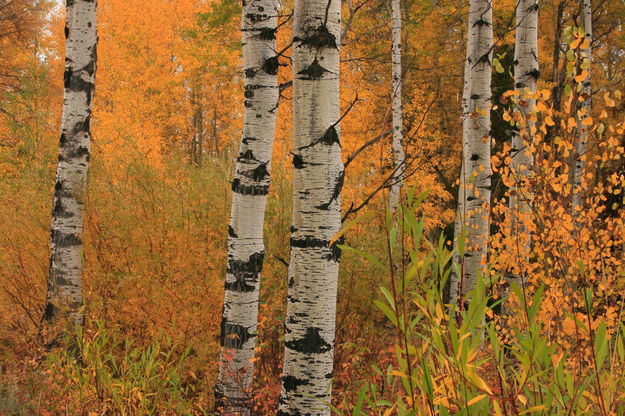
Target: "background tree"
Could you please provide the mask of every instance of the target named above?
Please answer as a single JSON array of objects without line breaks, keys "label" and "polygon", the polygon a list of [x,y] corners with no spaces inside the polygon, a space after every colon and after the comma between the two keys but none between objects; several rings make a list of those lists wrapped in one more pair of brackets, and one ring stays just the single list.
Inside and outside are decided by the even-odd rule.
[{"label": "background tree", "polygon": [[394,167],[396,172],[392,181],[390,189],[389,204],[392,210],[396,208],[400,199],[401,186],[404,178],[405,164],[405,156],[403,144],[403,136],[402,81],[403,77],[402,64],[402,21],[401,4],[400,0],[391,0],[392,15],[391,20],[392,46],[392,84],[391,88],[392,108],[392,124],[393,134],[392,143]]},{"label": "background tree", "polygon": [[577,216],[582,207],[584,194],[582,180],[584,169],[586,164],[588,143],[588,135],[590,116],[592,95],[591,74],[592,52],[593,35],[592,26],[592,9],[591,0],[581,0],[581,15],[583,23],[584,36],[582,45],[580,45],[581,55],[579,58],[579,66],[581,73],[577,76],[583,79],[578,101],[579,105],[576,106],[575,117],[577,120],[577,132],[575,144],[575,155],[573,160],[572,173],[572,185],[574,190],[572,196],[572,212],[574,216]]}]

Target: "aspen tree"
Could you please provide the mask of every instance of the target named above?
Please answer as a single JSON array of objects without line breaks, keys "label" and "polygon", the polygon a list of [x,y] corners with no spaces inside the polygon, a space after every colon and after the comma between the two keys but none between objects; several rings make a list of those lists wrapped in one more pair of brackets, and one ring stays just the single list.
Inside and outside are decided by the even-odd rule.
[{"label": "aspen tree", "polygon": [[64,95],[59,154],[55,186],[50,240],[51,250],[49,278],[43,322],[51,322],[66,313],[77,325],[82,324],[83,319],[80,309],[83,302],[83,248],[84,210],[91,143],[90,125],[95,84],[97,33],[96,22],[97,0],[68,0],[66,7],[66,54],[64,78]]},{"label": "aspen tree", "polygon": [[403,145],[403,128],[402,105],[402,65],[401,61],[402,49],[402,37],[401,4],[400,0],[391,0],[392,16],[392,105],[392,126],[393,131],[392,144],[392,149],[395,173],[392,181],[390,190],[389,203],[391,210],[395,209],[399,202],[401,189],[405,168],[405,155]]},{"label": "aspen tree", "polygon": [[463,110],[466,114],[463,120],[463,152],[462,169],[459,198],[456,229],[457,235],[462,228],[466,229],[466,250],[463,261],[462,270],[463,276],[456,276],[451,282],[452,302],[459,296],[463,297],[474,288],[483,263],[486,259],[488,248],[491,183],[490,140],[490,113],[493,35],[492,20],[492,0],[470,0],[469,25],[467,40],[467,55],[465,81],[465,94],[468,98],[467,104],[463,104]]},{"label": "aspen tree", "polygon": [[337,41],[340,35],[341,21],[341,0],[296,0],[294,11],[292,60],[293,64],[293,214],[291,234],[291,255],[288,277],[287,313],[285,325],[285,351],[279,415],[330,415],[330,409],[323,403],[328,401],[331,390],[335,333],[336,299],[340,249],[330,241],[341,227],[340,196],[344,175],[341,154],[339,122],[340,117],[339,96],[339,53]]},{"label": "aspen tree", "polygon": [[[539,5],[537,0],[518,0],[516,14],[516,24],[514,70],[515,88],[518,94],[519,106],[517,110],[525,121],[522,129],[517,128],[513,131],[511,143],[511,173],[515,183],[511,186],[509,204],[512,217],[512,237],[522,239],[526,233],[523,221],[530,212],[531,197],[526,186],[522,185],[527,182],[533,163],[533,156],[531,152],[533,123],[531,119],[535,109],[536,101],[534,97],[536,90],[539,74],[538,51],[538,39],[537,34]],[[523,243],[522,246],[528,248],[527,244]]]},{"label": "aspen tree", "polygon": [[253,377],[259,298],[260,275],[262,270],[264,257],[263,227],[267,197],[269,188],[271,159],[275,132],[276,115],[279,93],[277,76],[278,70],[278,59],[276,55],[275,40],[278,9],[275,0],[244,1],[242,12],[242,35],[244,70],[244,125],[232,188],[232,201],[228,240],[228,258],[221,332],[221,351],[219,373],[215,391],[217,407],[223,415],[249,415],[251,410],[249,393]]},{"label": "aspen tree", "polygon": [[584,61],[588,64],[581,66],[586,68],[587,74],[586,78],[582,81],[581,96],[582,100],[576,113],[577,121],[574,164],[572,170],[572,183],[573,187],[572,206],[572,213],[574,217],[577,217],[582,208],[583,200],[582,179],[585,163],[584,159],[587,146],[588,134],[588,127],[584,122],[590,115],[592,97],[591,82],[592,43],[592,13],[591,0],[581,0],[585,35],[583,42],[584,47],[582,52]]}]

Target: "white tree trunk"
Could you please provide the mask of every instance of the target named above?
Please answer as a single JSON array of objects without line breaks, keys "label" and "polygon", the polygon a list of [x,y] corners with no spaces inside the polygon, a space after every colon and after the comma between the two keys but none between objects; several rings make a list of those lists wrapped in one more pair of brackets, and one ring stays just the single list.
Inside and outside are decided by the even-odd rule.
[{"label": "white tree trunk", "polygon": [[464,210],[460,214],[461,223],[467,230],[466,244],[467,248],[464,258],[463,271],[464,275],[461,280],[459,294],[463,297],[475,287],[478,276],[487,258],[488,250],[491,184],[490,113],[493,35],[492,20],[492,0],[470,0],[468,45],[469,55],[468,59],[470,87],[469,91],[468,114],[464,121],[466,134],[463,138],[463,162],[464,174],[460,186],[465,188],[459,193],[463,197],[463,203],[458,205]]},{"label": "white tree trunk", "polygon": [[293,212],[286,320],[285,325],[285,352],[281,395],[278,415],[330,415],[330,408],[323,403],[330,400],[335,332],[336,298],[340,251],[335,245],[330,246],[330,240],[341,228],[340,195],[344,175],[339,138],[339,53],[337,42],[340,35],[341,20],[340,16],[341,6],[340,0],[296,0],[294,9],[293,46],[293,162],[294,166],[293,185]]},{"label": "white tree trunk", "polygon": [[242,18],[242,38],[245,82],[244,86],[245,104],[243,133],[232,188],[232,202],[228,243],[228,261],[225,284],[225,295],[222,322],[220,367],[216,388],[216,406],[221,415],[250,415],[250,393],[254,369],[253,360],[256,348],[260,277],[264,256],[263,225],[270,177],[270,169],[274,138],[279,91],[277,78],[278,64],[275,47],[275,36],[278,13],[275,0],[256,0],[243,3]]},{"label": "white tree trunk", "polygon": [[539,75],[537,28],[539,4],[537,0],[518,0],[516,12],[516,28],[514,70],[515,88],[518,92],[521,102],[517,110],[525,121],[521,129],[515,128],[512,135],[511,144],[511,174],[514,181],[510,189],[510,198],[509,203],[512,221],[511,236],[515,241],[519,240],[521,255],[526,256],[529,246],[524,223],[530,212],[531,196],[526,185],[533,165],[533,156],[531,152],[533,123],[530,119],[534,112],[536,102],[534,95]]},{"label": "white tree trunk", "polygon": [[402,105],[402,65],[401,61],[402,49],[402,38],[401,5],[400,0],[391,0],[392,14],[392,118],[393,132],[392,149],[395,173],[390,189],[389,202],[391,210],[395,210],[399,203],[402,183],[404,177],[405,165],[405,157],[403,145],[403,128]]},{"label": "white tree trunk", "polygon": [[[586,152],[588,136],[588,127],[583,124],[584,120],[590,116],[592,94],[591,85],[591,68],[589,64],[587,69],[588,75],[582,84],[581,95],[585,100],[579,105],[579,111],[583,113],[581,117],[577,117],[577,134],[575,146],[575,156],[572,181],[573,186],[572,209],[573,216],[577,217],[583,206],[583,199],[582,178],[585,165],[583,158]],[[584,41],[588,42],[588,47],[583,50],[584,55],[584,59],[591,63],[592,59],[592,13],[591,0],[581,0],[582,4],[582,12],[584,24],[585,37]]]},{"label": "white tree trunk", "polygon": [[90,155],[91,137],[90,124],[95,83],[97,34],[96,23],[97,0],[68,0],[66,10],[66,63],[64,77],[64,96],[59,155],[57,168],[51,229],[51,246],[50,273],[43,321],[52,321],[66,313],[77,324],[81,324],[83,319],[80,309],[83,301],[83,233],[84,203]]},{"label": "white tree trunk", "polygon": [[[470,151],[468,138],[469,130],[469,109],[471,85],[471,77],[472,75],[470,62],[473,45],[472,44],[473,39],[470,35],[472,26],[468,25],[467,40],[467,58],[465,59],[462,104],[461,110],[463,154]],[[453,264],[462,270],[462,259],[460,255],[458,241],[465,226],[466,215],[465,194],[466,188],[464,184],[467,182],[464,160],[464,156],[461,165],[461,170],[457,201],[458,205],[454,224],[453,257]],[[453,268],[450,278],[450,303],[456,303],[459,298],[461,286],[463,286],[463,281]]]}]

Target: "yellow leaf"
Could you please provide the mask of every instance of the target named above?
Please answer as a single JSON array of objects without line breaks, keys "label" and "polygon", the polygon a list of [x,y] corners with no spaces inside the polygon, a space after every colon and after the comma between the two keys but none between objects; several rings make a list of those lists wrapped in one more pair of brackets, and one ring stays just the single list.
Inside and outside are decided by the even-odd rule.
[{"label": "yellow leaf", "polygon": [[592,126],[594,121],[592,117],[587,117],[583,119],[581,124],[587,126]]},{"label": "yellow leaf", "polygon": [[580,82],[584,81],[588,76],[588,74],[589,74],[587,70],[583,70],[580,74],[575,77],[575,81],[579,83]]},{"label": "yellow leaf", "polygon": [[502,416],[503,414],[502,410],[498,402],[499,401],[495,401],[497,400],[493,401],[493,405],[495,414],[495,416]]},{"label": "yellow leaf", "polygon": [[604,98],[606,106],[610,107],[614,107],[616,104],[614,100],[610,98],[609,93],[606,92],[604,96]]},{"label": "yellow leaf", "polygon": [[533,412],[544,410],[546,407],[543,405],[537,405],[539,406],[534,406],[523,411],[518,414],[521,415]]},{"label": "yellow leaf", "polygon": [[517,398],[524,406],[527,405],[527,398],[524,396],[518,393]]},{"label": "yellow leaf", "polygon": [[549,126],[554,126],[555,124],[555,123],[551,116],[547,116],[546,118],[545,116],[545,124],[547,124]]},{"label": "yellow leaf", "polygon": [[488,395],[484,394],[477,396],[468,401],[467,406],[470,406],[478,402],[483,399],[488,397]]},{"label": "yellow leaf", "polygon": [[569,46],[571,49],[575,49],[580,45],[581,41],[582,38],[578,37],[572,41]]},{"label": "yellow leaf", "polygon": [[488,386],[485,381],[476,374],[474,370],[470,369],[472,370],[467,371],[467,376],[475,385],[477,387],[491,395],[492,395],[492,391]]}]

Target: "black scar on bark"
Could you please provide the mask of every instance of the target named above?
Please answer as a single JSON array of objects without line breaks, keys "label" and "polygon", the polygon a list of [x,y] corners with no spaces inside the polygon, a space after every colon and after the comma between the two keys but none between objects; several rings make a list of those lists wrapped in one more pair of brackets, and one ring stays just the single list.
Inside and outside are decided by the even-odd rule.
[{"label": "black scar on bark", "polygon": [[266,14],[254,13],[247,13],[245,17],[252,23],[257,23],[267,19],[268,17],[268,15]]},{"label": "black scar on bark", "polygon": [[482,96],[478,94],[473,94],[469,97],[474,100],[477,99],[478,99]]},{"label": "black scar on bark", "polygon": [[251,255],[247,261],[229,259],[228,264],[228,274],[231,274],[235,276],[235,280],[236,281],[224,284],[226,289],[236,292],[252,292],[255,288],[247,283],[248,281],[257,282],[263,267],[264,251],[260,251]]},{"label": "black scar on bark", "polygon": [[327,203],[319,205],[316,208],[324,210],[328,210],[332,202],[336,200],[340,195],[344,183],[345,173],[343,169],[339,174],[335,182],[332,194],[330,199]]},{"label": "black scar on bark", "polygon": [[310,327],[306,329],[306,334],[302,338],[286,342],[285,346],[294,351],[306,354],[319,354],[331,351],[332,345],[325,341],[320,335],[320,328]]},{"label": "black scar on bark", "polygon": [[269,176],[269,171],[267,165],[267,163],[260,163],[255,169],[249,170],[241,173],[245,176],[255,181],[261,181],[265,179]]},{"label": "black scar on bark", "polygon": [[229,237],[235,238],[239,237],[238,236],[235,232],[232,226],[229,225],[228,229],[228,233]]},{"label": "black scar on bark", "polygon": [[272,56],[274,57],[267,58],[263,63],[261,69],[266,73],[269,75],[276,75],[278,72],[279,65],[279,61],[277,56]]},{"label": "black scar on bark", "polygon": [[254,95],[254,91],[252,89],[248,88],[246,88],[244,94],[245,98],[252,98]]},{"label": "black scar on bark", "polygon": [[519,82],[515,84],[515,88],[520,89],[525,87],[526,86],[523,82]]},{"label": "black scar on bark", "polygon": [[490,22],[487,21],[481,18],[474,23],[474,27],[477,26],[490,26]]},{"label": "black scar on bark", "polygon": [[305,146],[298,148],[301,150],[314,146],[317,144],[321,143],[328,146],[331,146],[336,143],[340,145],[340,141],[338,133],[334,125],[331,125],[325,132],[323,136],[319,139]]},{"label": "black scar on bark", "polygon": [[329,247],[329,240],[324,240],[312,237],[307,237],[303,238],[290,238],[290,246],[293,248],[320,248]]},{"label": "black scar on bark", "polygon": [[285,389],[285,391],[289,392],[294,391],[300,386],[308,385],[310,383],[309,380],[304,379],[300,379],[290,375],[287,375],[282,377],[282,383]]},{"label": "black scar on bark", "polygon": [[298,230],[295,226],[291,226],[290,228],[290,232],[293,233],[294,233]]},{"label": "black scar on bark", "polygon": [[77,246],[82,244],[82,240],[78,235],[71,233],[64,233],[56,228],[51,231],[51,238],[55,246],[62,248]]},{"label": "black scar on bark", "polygon": [[316,57],[309,66],[298,72],[298,76],[299,75],[303,76],[299,79],[308,80],[317,80],[321,78],[323,74],[329,71],[321,66]]},{"label": "black scar on bark", "polygon": [[469,202],[470,202],[477,199],[476,197],[470,196],[465,199]]},{"label": "black scar on bark", "polygon": [[240,153],[237,159],[238,162],[243,163],[248,163],[254,161],[258,161],[254,155],[252,151],[253,150],[248,149],[247,151]]},{"label": "black scar on bark", "polygon": [[527,76],[536,79],[534,80],[538,80],[540,76],[540,71],[537,69],[533,69],[526,74]]},{"label": "black scar on bark", "polygon": [[68,26],[66,24],[64,30],[64,32],[66,40],[69,36],[69,31],[70,31]]},{"label": "black scar on bark", "polygon": [[277,28],[264,27],[259,30],[259,32],[256,36],[262,40],[268,41],[275,40],[276,38],[276,32]]},{"label": "black scar on bark", "polygon": [[249,69],[245,69],[244,73],[246,78],[252,78],[256,75],[256,71],[254,69],[248,68]]},{"label": "black scar on bark", "polygon": [[267,195],[269,190],[268,185],[245,185],[241,183],[240,179],[233,179],[232,186],[232,191],[241,195],[254,196]]},{"label": "black scar on bark", "polygon": [[294,37],[293,40],[294,43],[299,42],[301,46],[305,46],[317,48],[331,48],[338,49],[335,35],[329,32],[327,26],[323,25],[312,30],[310,35],[302,38],[298,37]]},{"label": "black scar on bark", "polygon": [[472,153],[470,160],[472,161],[476,161],[480,159],[480,156],[479,155],[474,153],[473,155]]},{"label": "black scar on bark", "polygon": [[246,144],[246,145],[250,143],[248,142],[252,142],[258,140],[257,138],[251,137],[245,137],[242,139],[242,143]]},{"label": "black scar on bark", "polygon": [[72,129],[69,135],[74,136],[82,134],[88,134],[90,131],[90,124],[91,116],[89,115],[81,122],[77,122],[72,128]]},{"label": "black scar on bark", "polygon": [[301,169],[305,167],[305,163],[302,158],[301,155],[295,154],[293,156],[293,165],[295,169]]},{"label": "black scar on bark", "polygon": [[222,320],[222,324],[220,342],[220,346],[231,349],[240,349],[246,341],[250,339],[256,335],[249,332],[248,328],[240,325],[234,324],[229,324],[225,316]]},{"label": "black scar on bark", "polygon": [[244,101],[244,105],[246,108],[250,108],[254,105],[252,103],[246,100]]},{"label": "black scar on bark", "polygon": [[69,218],[74,217],[75,214],[71,212],[66,211],[63,206],[61,201],[60,198],[56,199],[53,210],[53,214],[55,218]]},{"label": "black scar on bark", "polygon": [[52,320],[56,314],[56,309],[57,309],[52,302],[47,302],[45,306],[43,317],[42,316],[43,321],[48,321],[46,322],[52,321]]},{"label": "black scar on bark", "polygon": [[[89,150],[86,146],[80,146],[75,149],[67,153],[67,158],[70,159],[84,157],[86,157],[87,161],[88,161],[90,157]],[[61,154],[59,154],[59,157],[61,157]]]}]

